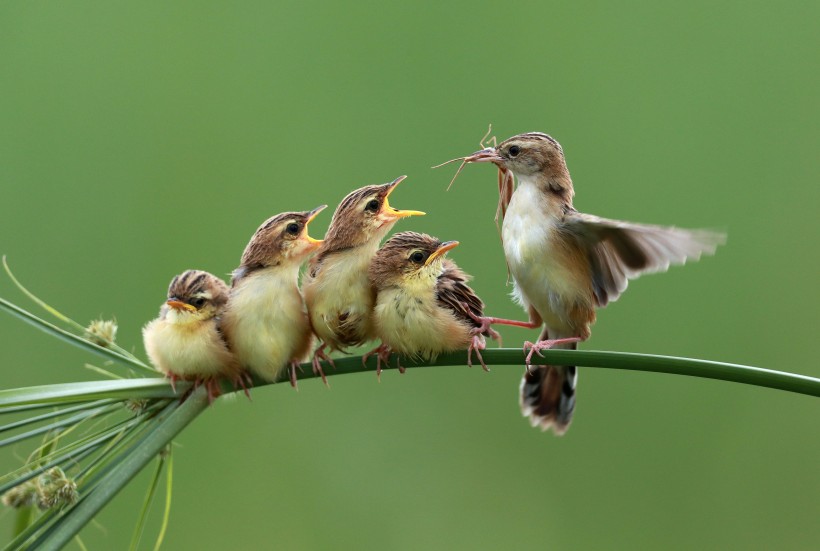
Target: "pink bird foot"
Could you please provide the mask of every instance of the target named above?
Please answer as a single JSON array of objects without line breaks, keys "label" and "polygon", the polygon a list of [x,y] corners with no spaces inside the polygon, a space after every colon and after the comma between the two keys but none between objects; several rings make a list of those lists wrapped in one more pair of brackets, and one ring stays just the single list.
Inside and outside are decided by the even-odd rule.
[{"label": "pink bird foot", "polygon": [[329,384],[321,365],[321,360],[324,360],[335,369],[335,364],[332,358],[324,352],[325,345],[322,345],[315,350],[312,360],[313,374],[320,376],[324,384],[329,388]]},{"label": "pink bird foot", "polygon": [[484,371],[489,372],[490,370],[485,363],[480,351],[485,349],[486,345],[485,341],[481,333],[480,328],[476,328],[476,333],[471,337],[471,342],[468,348],[468,367],[473,367],[472,358],[473,352],[475,352]]},{"label": "pink bird foot", "polygon": [[[377,376],[380,381],[380,375],[382,371],[382,362],[389,367],[389,360],[392,352],[390,346],[382,344],[362,356],[362,363],[365,364],[369,358],[375,354],[377,357]],[[403,373],[403,368],[399,366],[400,371]]]},{"label": "pink bird foot", "polygon": [[540,351],[549,349],[556,345],[561,344],[576,343],[582,340],[579,338],[574,337],[572,338],[566,338],[550,340],[542,340],[535,343],[528,341],[525,342],[523,348],[524,352],[529,351],[524,362],[529,370],[530,365],[531,367],[533,353],[537,354],[539,357],[543,357],[540,353]]},{"label": "pink bird foot", "polygon": [[299,369],[301,372],[301,365],[298,361],[294,360],[289,363],[289,369],[290,383],[293,388],[298,390],[297,381],[297,374],[296,370]]}]

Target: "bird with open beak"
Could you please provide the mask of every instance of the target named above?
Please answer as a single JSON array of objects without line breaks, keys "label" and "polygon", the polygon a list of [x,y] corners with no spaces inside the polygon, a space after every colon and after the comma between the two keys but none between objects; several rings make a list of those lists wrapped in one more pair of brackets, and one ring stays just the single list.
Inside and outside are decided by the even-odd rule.
[{"label": "bird with open beak", "polygon": [[198,270],[189,270],[173,278],[169,287],[166,302],[162,305],[159,317],[146,325],[143,330],[145,349],[153,365],[170,379],[172,386],[179,380],[194,381],[195,386],[205,383],[210,401],[220,395],[218,378],[226,378],[244,387],[240,365],[227,346],[219,329],[219,320],[228,300],[229,288],[223,281],[210,273]]},{"label": "bird with open beak", "polygon": [[259,227],[244,250],[239,267],[233,272],[230,295],[221,326],[231,349],[242,365],[265,380],[276,381],[289,364],[291,385],[296,387],[296,370],[299,363],[306,360],[312,344],[312,333],[298,282],[300,266],[321,246],[322,241],[308,236],[308,225],[326,205],[306,212],[287,212],[271,217]]},{"label": "bird with open beak", "polygon": [[370,281],[377,294],[373,317],[376,335],[381,339],[382,345],[371,353],[378,353],[377,373],[381,373],[381,364],[388,361],[392,351],[405,356],[432,359],[444,352],[467,349],[468,353],[468,365],[472,365],[472,353],[476,352],[483,367],[487,369],[479,351],[485,348],[485,337],[498,338],[498,334],[485,323],[483,315],[484,304],[466,283],[470,278],[451,260],[444,257],[447,252],[458,245],[457,241],[441,241],[428,235],[412,232],[401,232],[390,238],[374,256],[368,271]]},{"label": "bird with open beak", "polygon": [[522,411],[534,425],[561,435],[568,429],[574,409],[577,375],[575,366],[542,366],[529,370],[533,354],[550,347],[577,348],[573,338],[586,340],[596,316],[596,309],[616,300],[627,287],[628,281],[645,273],[665,271],[672,264],[681,264],[715,252],[717,246],[725,241],[725,235],[705,230],[688,230],[612,220],[578,212],[573,206],[574,190],[561,145],[546,133],[532,132],[514,136],[493,147],[482,149],[463,159],[464,163],[487,162],[496,164],[501,172],[513,173],[518,184],[506,202],[499,177],[502,200],[499,211],[504,214],[502,228],[503,249],[514,284],[514,296],[529,314],[531,328],[544,326],[538,342],[524,345],[530,350],[521,387],[520,402]]},{"label": "bird with open beak", "polygon": [[337,207],[322,245],[312,259],[303,281],[302,286],[312,328],[321,341],[313,356],[313,370],[325,380],[321,365],[321,358],[333,362],[324,352],[327,347],[332,351],[344,351],[345,347],[357,346],[373,338],[372,312],[375,300],[375,292],[368,279],[368,267],[382,240],[399,219],[425,214],[420,211],[396,209],[389,204],[388,197],[407,176],[400,176],[390,183],[366,186],[349,193]]}]

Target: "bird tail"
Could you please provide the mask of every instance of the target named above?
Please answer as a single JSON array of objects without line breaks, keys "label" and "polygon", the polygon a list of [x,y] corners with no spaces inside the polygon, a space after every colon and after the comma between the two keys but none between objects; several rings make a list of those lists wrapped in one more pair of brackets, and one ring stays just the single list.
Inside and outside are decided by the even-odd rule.
[{"label": "bird tail", "polygon": [[[571,421],[575,405],[575,391],[577,383],[577,370],[575,366],[536,366],[532,365],[524,374],[520,388],[520,406],[523,415],[529,418],[533,427],[539,426],[543,431],[552,429],[556,435],[562,435],[568,428]],[[576,349],[576,343],[555,344],[554,349]],[[546,331],[541,336],[542,340],[547,338]]]}]

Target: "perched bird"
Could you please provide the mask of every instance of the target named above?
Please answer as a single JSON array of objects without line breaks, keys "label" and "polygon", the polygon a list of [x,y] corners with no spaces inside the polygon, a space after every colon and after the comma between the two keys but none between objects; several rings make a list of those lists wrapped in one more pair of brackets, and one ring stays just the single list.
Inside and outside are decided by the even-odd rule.
[{"label": "perched bird", "polygon": [[[491,162],[499,167],[499,189],[502,195],[498,211],[503,214],[502,239],[506,259],[514,284],[514,297],[528,312],[532,329],[544,325],[539,342],[525,344],[530,350],[521,387],[520,403],[523,412],[535,426],[561,434],[567,430],[574,410],[577,375],[575,366],[542,366],[530,371],[532,355],[552,346],[575,349],[577,340],[586,340],[596,316],[595,309],[617,299],[627,286],[628,280],[645,273],[664,271],[671,265],[697,259],[703,254],[713,254],[717,246],[725,241],[725,235],[705,230],[687,230],[611,220],[578,212],[573,207],[573,185],[560,144],[546,133],[532,132],[514,136],[493,147],[485,148],[463,159],[464,163]],[[503,183],[511,172],[519,182],[513,193],[511,178],[508,186]]]},{"label": "perched bird", "polygon": [[188,380],[206,384],[210,401],[219,395],[218,378],[225,377],[244,387],[240,365],[227,346],[219,329],[219,319],[228,300],[229,289],[223,281],[210,273],[198,270],[189,270],[173,278],[168,289],[167,300],[162,306],[158,318],[148,323],[143,330],[144,346],[153,365],[171,380],[173,386],[177,380]]},{"label": "perched bird", "polygon": [[388,202],[388,197],[407,176],[401,176],[388,184],[366,186],[349,193],[337,207],[322,245],[312,260],[301,284],[313,330],[323,343],[315,351],[313,359],[314,370],[324,378],[319,359],[333,362],[324,352],[325,348],[344,351],[345,347],[359,345],[373,338],[372,313],[376,295],[368,280],[367,269],[383,238],[400,218],[425,214],[419,211],[394,209]]},{"label": "perched bird", "polygon": [[458,245],[457,241],[441,241],[428,235],[411,232],[401,232],[390,238],[374,256],[368,271],[370,281],[377,293],[374,315],[375,332],[383,344],[372,353],[378,353],[378,370],[380,374],[382,361],[388,361],[390,353],[394,351],[406,356],[431,359],[443,352],[468,349],[468,365],[472,365],[472,352],[476,352],[482,365],[487,370],[479,351],[485,348],[485,336],[498,339],[498,334],[487,325],[483,316],[484,304],[466,283],[470,278],[452,261],[444,257],[445,253]]},{"label": "perched bird", "polygon": [[239,266],[232,274],[230,297],[222,318],[222,328],[230,347],[242,365],[266,380],[275,381],[289,363],[291,384],[296,387],[296,367],[308,357],[312,341],[312,335],[302,295],[298,286],[299,268],[323,242],[308,236],[308,225],[326,205],[307,212],[287,212],[271,217],[258,228],[245,249]]}]

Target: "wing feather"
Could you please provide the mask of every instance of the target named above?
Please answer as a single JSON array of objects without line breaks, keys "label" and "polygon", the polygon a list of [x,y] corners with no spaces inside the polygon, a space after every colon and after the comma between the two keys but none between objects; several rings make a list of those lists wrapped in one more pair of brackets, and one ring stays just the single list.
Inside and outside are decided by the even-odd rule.
[{"label": "wing feather", "polygon": [[670,265],[678,265],[697,260],[703,255],[712,255],[718,246],[725,243],[726,237],[723,233],[706,230],[690,230],[617,221],[571,211],[565,218],[562,229],[575,237],[586,251],[590,264],[595,295],[598,306],[605,306],[608,302],[615,301],[627,287],[628,281],[646,273],[666,271]]}]

